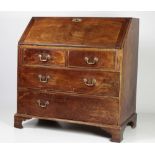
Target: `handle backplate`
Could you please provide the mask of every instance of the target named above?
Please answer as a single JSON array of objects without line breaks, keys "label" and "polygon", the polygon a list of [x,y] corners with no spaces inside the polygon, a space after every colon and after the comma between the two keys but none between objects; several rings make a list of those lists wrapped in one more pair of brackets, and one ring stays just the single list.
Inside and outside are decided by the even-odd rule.
[{"label": "handle backplate", "polygon": [[83,81],[85,85],[91,87],[96,85],[96,79],[92,78],[94,79],[90,79],[84,78]]},{"label": "handle backplate", "polygon": [[48,104],[49,106],[49,101],[37,100],[38,106],[42,108],[46,108],[47,106]]},{"label": "handle backplate", "polygon": [[87,64],[92,65],[96,64],[97,63],[99,59],[96,57],[95,57],[92,59],[91,59],[87,57],[84,58],[84,59]]},{"label": "handle backplate", "polygon": [[40,61],[42,62],[46,62],[50,60],[51,58],[51,56],[50,55],[46,53],[43,53],[38,55]]},{"label": "handle backplate", "polygon": [[47,83],[49,81],[50,77],[49,75],[43,75],[39,74],[38,77],[40,82],[45,83]]}]

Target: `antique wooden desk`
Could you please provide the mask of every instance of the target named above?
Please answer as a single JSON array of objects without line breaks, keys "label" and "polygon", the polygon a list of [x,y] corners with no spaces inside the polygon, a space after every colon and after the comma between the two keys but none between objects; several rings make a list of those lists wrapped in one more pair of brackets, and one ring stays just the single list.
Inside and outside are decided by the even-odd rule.
[{"label": "antique wooden desk", "polygon": [[134,128],[136,125],[136,90],[138,47],[139,25],[139,20],[131,18],[90,18],[60,17],[33,17],[22,36],[19,42],[18,49],[18,95],[17,112],[15,115],[15,119],[14,126],[18,128],[22,128],[22,121],[32,118],[44,119],[68,122],[96,126],[101,128],[107,132],[110,133],[112,141],[120,142],[123,137],[123,132],[126,125],[130,125]]}]

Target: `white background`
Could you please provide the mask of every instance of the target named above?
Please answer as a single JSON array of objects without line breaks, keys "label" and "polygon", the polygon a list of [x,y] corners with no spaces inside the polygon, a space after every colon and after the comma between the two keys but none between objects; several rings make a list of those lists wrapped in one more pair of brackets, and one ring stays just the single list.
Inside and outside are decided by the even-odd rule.
[{"label": "white background", "polygon": [[45,124],[39,124],[34,120],[24,124],[25,128],[23,130],[13,129],[13,116],[16,111],[16,104],[17,65],[17,43],[25,28],[32,16],[84,16],[119,17],[125,16],[126,17],[133,17],[140,18],[140,32],[139,49],[138,72],[137,95],[137,103],[138,121],[138,125],[136,129],[132,130],[128,127],[125,131],[124,136],[124,142],[148,142],[155,142],[155,108],[154,99],[155,81],[154,83],[155,75],[154,71],[155,61],[154,62],[155,55],[155,12],[1,12],[0,15],[0,118],[0,142],[68,142],[73,143],[80,142],[95,142],[99,142],[103,143],[105,142],[109,142],[109,139],[105,138],[101,135],[96,135],[93,129],[67,125],[61,124],[60,127],[56,125],[56,126],[49,123]]},{"label": "white background", "polygon": [[0,47],[0,80],[0,98],[1,102],[0,106],[6,105],[16,107],[16,94],[17,72],[17,44],[19,39],[28,23],[32,16],[99,16],[103,17],[110,16],[110,17],[114,16],[119,17],[123,16],[127,17],[135,17],[140,19],[140,32],[139,49],[138,72],[137,96],[137,113],[155,113],[155,99],[154,101],[155,93],[155,72],[154,74],[155,61],[155,12],[15,12],[0,12],[0,42],[1,46]]}]

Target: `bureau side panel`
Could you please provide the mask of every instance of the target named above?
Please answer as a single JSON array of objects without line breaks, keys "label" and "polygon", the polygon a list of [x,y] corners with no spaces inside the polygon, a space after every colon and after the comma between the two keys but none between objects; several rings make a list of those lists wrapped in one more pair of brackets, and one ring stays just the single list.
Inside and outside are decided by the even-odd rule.
[{"label": "bureau side panel", "polygon": [[130,25],[130,26],[126,35],[126,39],[124,43],[123,52],[122,72],[121,81],[120,101],[120,124],[121,124],[127,120],[130,116],[136,112],[136,92],[137,78],[137,74],[138,56],[138,51],[139,33],[139,20],[137,19],[132,19]]}]

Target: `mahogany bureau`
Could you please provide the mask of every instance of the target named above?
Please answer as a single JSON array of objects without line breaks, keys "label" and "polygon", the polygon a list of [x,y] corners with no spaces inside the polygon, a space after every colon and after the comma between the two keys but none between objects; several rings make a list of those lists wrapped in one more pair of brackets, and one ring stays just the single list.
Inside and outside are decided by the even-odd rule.
[{"label": "mahogany bureau", "polygon": [[64,17],[34,17],[31,20],[21,38],[18,45],[18,95],[17,112],[15,115],[14,126],[17,128],[22,128],[22,121],[33,118],[61,121],[72,123],[75,123],[100,127],[111,136],[111,141],[120,142],[123,138],[123,132],[126,126],[130,125],[133,129],[136,125],[136,94],[137,72],[138,47],[139,29],[139,20],[132,18],[98,18],[90,17],[86,18]]}]

